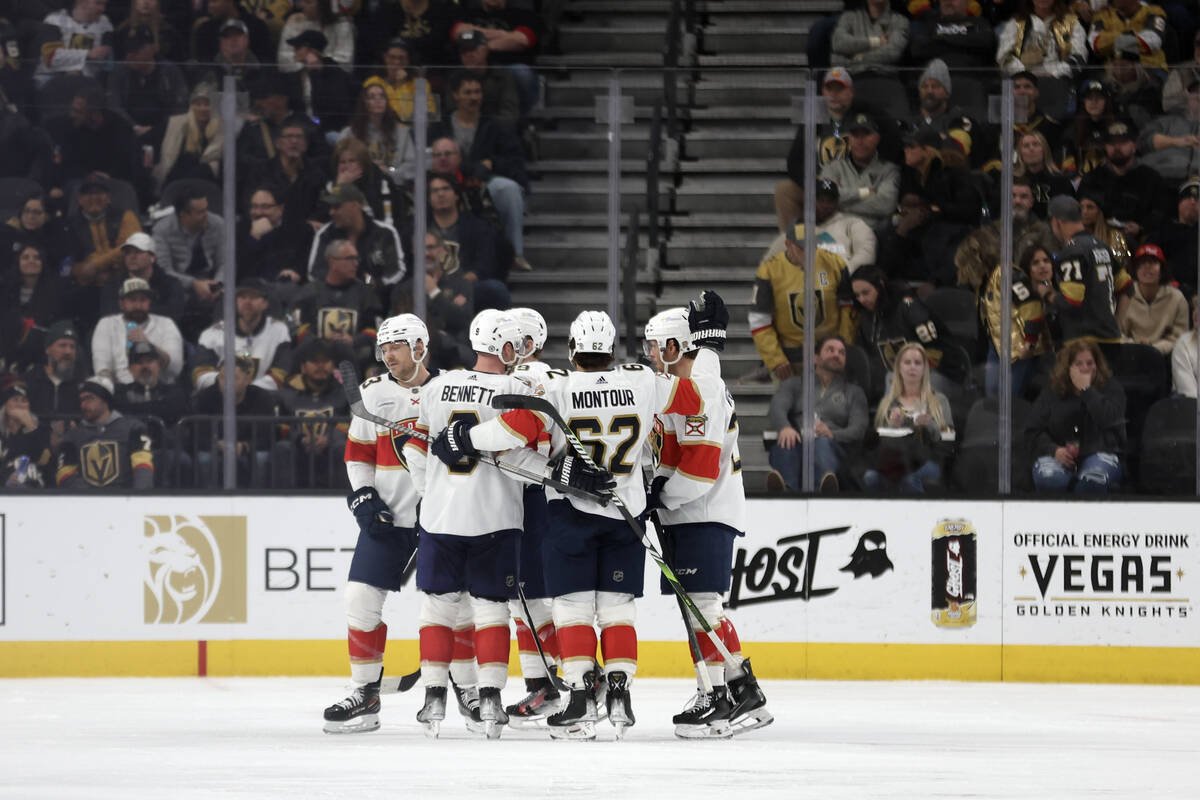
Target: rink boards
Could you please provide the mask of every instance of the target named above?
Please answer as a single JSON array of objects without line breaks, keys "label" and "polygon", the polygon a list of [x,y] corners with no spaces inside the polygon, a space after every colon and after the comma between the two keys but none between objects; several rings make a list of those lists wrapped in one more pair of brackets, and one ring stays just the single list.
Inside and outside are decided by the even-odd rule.
[{"label": "rink boards", "polygon": [[[751,500],[746,536],[737,541],[728,607],[758,674],[774,678],[907,679],[1200,683],[1200,624],[1193,606],[1200,569],[1200,526],[1194,504],[799,500]],[[357,535],[353,521],[338,498],[156,497],[10,497],[0,500],[0,677],[48,676],[341,675],[346,673],[345,621],[340,593]],[[657,568],[648,560],[639,617],[639,675],[682,676],[690,674],[676,602],[659,594]],[[383,614],[389,625],[388,673],[408,672],[416,667],[416,598],[410,589],[391,595]]]}]

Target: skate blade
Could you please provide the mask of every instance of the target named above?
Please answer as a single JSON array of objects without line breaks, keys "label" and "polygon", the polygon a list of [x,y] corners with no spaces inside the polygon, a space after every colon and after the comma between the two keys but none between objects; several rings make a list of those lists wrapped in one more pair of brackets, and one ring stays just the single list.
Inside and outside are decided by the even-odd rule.
[{"label": "skate blade", "polygon": [[617,741],[621,741],[625,738],[628,728],[632,727],[629,723],[622,721],[617,721],[612,723],[614,727]]},{"label": "skate blade", "polygon": [[441,720],[434,720],[421,723],[424,729],[424,733],[427,738],[434,739],[439,738]]},{"label": "skate blade", "polygon": [[489,740],[496,740],[500,739],[505,724],[495,720],[490,720],[483,723],[483,728],[482,733],[484,737]]},{"label": "skate blade", "polygon": [[773,716],[765,707],[751,711],[735,720],[731,721],[730,725],[734,735],[737,735],[768,726],[775,720]]},{"label": "skate blade", "polygon": [[729,739],[733,737],[734,732],[727,722],[723,721],[719,723],[702,725],[675,725],[674,732],[676,737],[689,740],[716,739]]},{"label": "skate blade", "polygon": [[546,715],[542,714],[534,716],[524,716],[510,715],[508,721],[507,725],[514,730],[520,730],[543,729],[547,727],[546,719]]},{"label": "skate blade", "polygon": [[376,730],[380,727],[380,722],[377,714],[366,714],[347,721],[325,721],[323,728],[324,732],[330,734],[349,734],[370,732]]},{"label": "skate blade", "polygon": [[590,741],[596,738],[595,722],[587,721],[561,727],[547,726],[552,739],[563,740]]}]

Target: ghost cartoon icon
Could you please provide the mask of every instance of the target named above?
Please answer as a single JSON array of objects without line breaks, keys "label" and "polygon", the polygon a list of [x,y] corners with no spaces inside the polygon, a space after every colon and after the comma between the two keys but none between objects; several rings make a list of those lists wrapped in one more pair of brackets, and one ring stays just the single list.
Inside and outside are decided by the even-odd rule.
[{"label": "ghost cartoon icon", "polygon": [[877,529],[863,533],[848,563],[839,570],[851,572],[856,579],[865,574],[870,574],[873,578],[878,577],[894,567],[887,554],[887,544],[885,534]]}]

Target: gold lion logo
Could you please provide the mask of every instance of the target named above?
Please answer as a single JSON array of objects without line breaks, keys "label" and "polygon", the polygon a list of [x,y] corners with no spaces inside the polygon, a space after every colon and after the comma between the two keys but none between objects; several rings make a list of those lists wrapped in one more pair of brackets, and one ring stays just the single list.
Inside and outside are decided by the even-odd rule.
[{"label": "gold lion logo", "polygon": [[149,624],[182,624],[196,622],[246,622],[246,542],[244,517],[214,517],[194,515],[145,516],[143,550],[146,556],[144,582],[144,621]]}]

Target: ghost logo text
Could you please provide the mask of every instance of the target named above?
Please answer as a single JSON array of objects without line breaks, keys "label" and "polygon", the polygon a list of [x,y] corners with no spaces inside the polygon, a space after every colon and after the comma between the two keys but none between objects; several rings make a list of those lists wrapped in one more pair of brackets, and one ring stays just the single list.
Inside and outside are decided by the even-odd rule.
[{"label": "ghost logo text", "polygon": [[822,538],[844,534],[849,530],[849,525],[791,535],[778,539],[775,548],[764,547],[751,554],[745,548],[739,548],[735,557],[728,603],[729,608],[760,603],[798,598],[807,600],[837,592],[837,587],[814,587],[814,579]]}]

